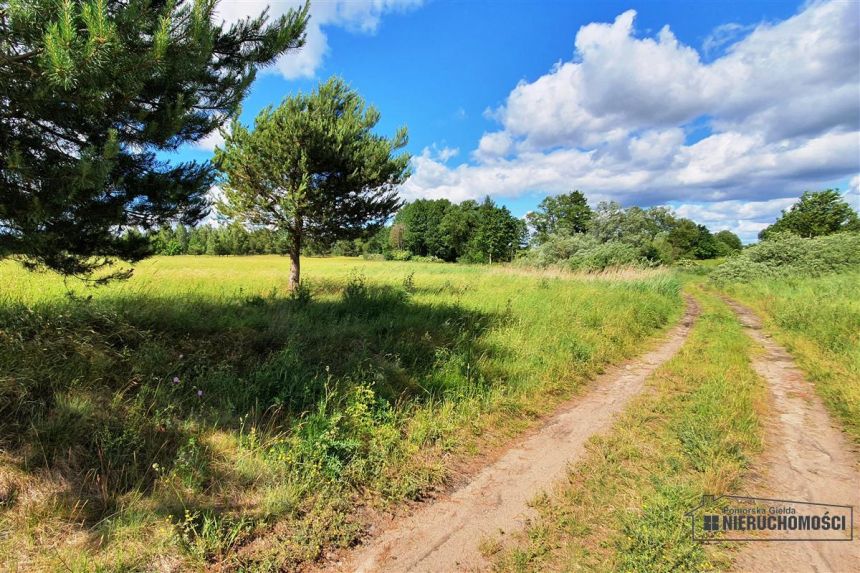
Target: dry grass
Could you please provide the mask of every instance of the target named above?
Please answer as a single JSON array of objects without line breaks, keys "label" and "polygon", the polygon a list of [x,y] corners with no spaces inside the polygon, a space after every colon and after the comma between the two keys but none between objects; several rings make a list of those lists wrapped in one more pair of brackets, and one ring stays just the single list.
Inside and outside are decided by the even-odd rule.
[{"label": "dry grass", "polygon": [[666,267],[660,267],[644,268],[640,266],[627,266],[611,267],[597,271],[573,271],[558,267],[550,267],[544,268],[509,265],[494,266],[490,272],[494,274],[528,276],[549,279],[559,279],[583,281],[634,281],[656,279],[671,279],[673,275],[672,271]]}]

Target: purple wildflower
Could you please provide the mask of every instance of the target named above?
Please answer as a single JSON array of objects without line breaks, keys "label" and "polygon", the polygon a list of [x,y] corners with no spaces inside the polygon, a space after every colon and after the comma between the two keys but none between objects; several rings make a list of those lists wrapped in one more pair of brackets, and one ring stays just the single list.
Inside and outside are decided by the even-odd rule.
[{"label": "purple wildflower", "polygon": [[180,382],[180,380],[178,376],[174,376],[172,381],[174,385],[175,384],[179,384]]},{"label": "purple wildflower", "polygon": [[203,390],[199,389],[197,391],[197,395],[198,397],[202,397],[203,395]]}]

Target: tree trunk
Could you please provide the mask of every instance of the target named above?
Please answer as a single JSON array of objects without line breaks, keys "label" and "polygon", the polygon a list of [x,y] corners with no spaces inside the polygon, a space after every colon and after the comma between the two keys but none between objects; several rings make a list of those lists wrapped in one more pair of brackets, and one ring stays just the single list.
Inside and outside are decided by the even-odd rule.
[{"label": "tree trunk", "polygon": [[302,232],[303,222],[301,216],[296,215],[292,231],[292,242],[289,253],[291,262],[289,285],[291,291],[295,291],[298,287],[300,283],[300,255],[302,240]]}]

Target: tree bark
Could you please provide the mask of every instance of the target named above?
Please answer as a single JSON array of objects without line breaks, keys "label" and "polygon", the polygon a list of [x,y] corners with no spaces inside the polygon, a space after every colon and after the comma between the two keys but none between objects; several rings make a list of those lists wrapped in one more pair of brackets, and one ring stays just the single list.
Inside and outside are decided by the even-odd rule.
[{"label": "tree bark", "polygon": [[303,223],[301,215],[296,215],[293,226],[292,233],[292,243],[289,254],[291,262],[289,284],[290,290],[295,291],[298,287],[300,283],[300,255],[302,240]]}]

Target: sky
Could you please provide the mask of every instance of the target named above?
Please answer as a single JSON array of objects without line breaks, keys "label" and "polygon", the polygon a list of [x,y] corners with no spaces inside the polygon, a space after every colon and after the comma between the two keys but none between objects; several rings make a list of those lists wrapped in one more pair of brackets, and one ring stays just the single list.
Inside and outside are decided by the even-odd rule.
[{"label": "sky", "polygon": [[[403,198],[479,199],[488,195],[522,217],[545,196],[580,189],[593,204],[612,199],[626,206],[667,205],[715,231],[729,228],[749,243],[804,191],[838,187],[853,206],[860,209],[860,0],[819,2],[735,1],[566,1],[318,0],[312,4],[306,45],[259,73],[239,119],[250,126],[259,110],[299,91],[308,92],[333,75],[341,76],[383,115],[377,131],[393,135],[398,126],[408,126],[413,174],[400,190]],[[221,0],[218,11],[227,22],[258,13],[270,4],[271,14],[280,14],[298,2],[255,0]],[[217,133],[179,151],[178,159],[207,159],[220,137]]]}]

